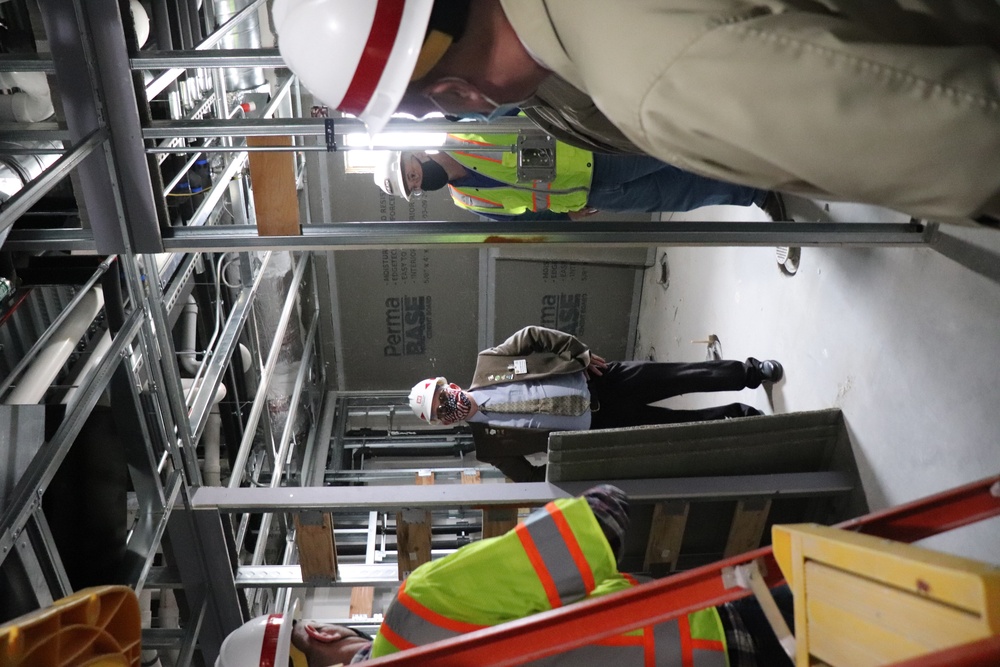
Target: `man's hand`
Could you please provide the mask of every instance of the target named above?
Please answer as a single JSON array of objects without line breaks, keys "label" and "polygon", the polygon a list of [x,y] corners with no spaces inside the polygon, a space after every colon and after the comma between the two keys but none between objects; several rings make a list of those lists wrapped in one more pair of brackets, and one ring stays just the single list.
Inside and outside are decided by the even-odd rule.
[{"label": "man's hand", "polygon": [[602,357],[592,352],[590,354],[591,360],[586,370],[588,374],[593,377],[598,377],[603,375],[603,371],[607,366],[606,360]]},{"label": "man's hand", "polygon": [[566,213],[571,220],[579,220],[593,215],[599,212],[599,210],[594,208],[589,207],[585,207],[579,210]]}]

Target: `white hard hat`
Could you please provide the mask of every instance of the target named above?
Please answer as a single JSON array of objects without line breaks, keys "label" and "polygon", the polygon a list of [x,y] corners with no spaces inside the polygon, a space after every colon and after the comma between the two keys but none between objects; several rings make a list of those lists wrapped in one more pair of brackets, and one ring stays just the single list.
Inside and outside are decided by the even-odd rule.
[{"label": "white hard hat", "polygon": [[407,189],[402,166],[403,151],[384,151],[375,164],[373,175],[374,182],[385,193],[392,196],[397,196],[407,201],[412,199],[413,193]]},{"label": "white hard hat", "polygon": [[358,117],[366,123],[370,135],[381,131],[398,106],[416,67],[435,0],[274,0],[272,14],[279,38],[279,50],[285,62],[312,93],[326,104]]},{"label": "white hard hat", "polygon": [[274,614],[258,616],[230,633],[222,643],[215,667],[243,667],[284,666],[289,664],[289,657],[294,667],[307,667],[305,655],[291,644],[291,638],[293,622],[298,610],[298,601],[296,600],[290,614]]},{"label": "white hard hat", "polygon": [[409,397],[410,406],[413,411],[420,419],[432,424],[438,424],[437,416],[431,413],[434,397],[439,387],[447,385],[447,381],[445,377],[438,377],[423,380],[415,385],[411,390]]}]

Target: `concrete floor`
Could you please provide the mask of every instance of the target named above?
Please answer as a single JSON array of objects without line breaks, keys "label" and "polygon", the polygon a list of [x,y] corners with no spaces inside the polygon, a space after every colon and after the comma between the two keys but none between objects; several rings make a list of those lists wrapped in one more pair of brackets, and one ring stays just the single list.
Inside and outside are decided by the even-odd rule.
[{"label": "concrete floor", "polygon": [[[798,273],[790,277],[779,269],[774,248],[660,248],[655,266],[647,271],[640,311],[636,357],[668,361],[692,361],[706,359],[705,339],[712,333],[720,338],[724,358],[776,358],[785,365],[786,379],[767,392],[762,388],[735,393],[679,396],[666,405],[693,407],[740,400],[770,413],[840,407],[845,415],[868,502],[875,511],[1000,472],[1000,231],[942,225],[943,239],[932,248],[803,248]],[[1000,564],[1000,518],[925,541],[925,546]],[[669,217],[675,220],[766,220],[757,208],[711,207]],[[901,221],[909,219],[895,212],[846,204],[830,204],[831,219]],[[823,204],[788,198],[789,211],[797,220],[820,219]],[[658,262],[666,255],[670,284],[660,284],[665,272]]]}]

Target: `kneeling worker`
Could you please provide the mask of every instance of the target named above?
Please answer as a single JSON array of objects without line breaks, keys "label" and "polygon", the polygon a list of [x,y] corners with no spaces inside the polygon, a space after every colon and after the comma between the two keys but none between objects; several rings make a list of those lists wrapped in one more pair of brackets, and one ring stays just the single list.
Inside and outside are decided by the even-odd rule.
[{"label": "kneeling worker", "polygon": [[408,398],[413,412],[427,423],[449,425],[463,420],[471,426],[478,460],[492,464],[515,482],[545,481],[545,466],[533,466],[524,456],[547,451],[548,433],[553,432],[693,422],[762,415],[758,409],[741,403],[691,410],[675,410],[648,404],[690,392],[736,391],[782,380],[784,370],[778,361],[749,358],[745,361],[721,360],[687,363],[640,361],[607,362],[572,335],[544,327],[530,326],[518,331],[498,346],[479,352],[472,382],[467,391],[441,377],[426,379],[414,385]]},{"label": "kneeling worker", "polygon": [[[417,567],[401,585],[373,642],[349,628],[312,621],[295,621],[281,614],[259,617],[231,633],[223,643],[217,667],[290,664],[317,667],[360,662],[478,630],[639,585],[634,578],[621,574],[617,566],[628,525],[628,499],[621,490],[608,484],[592,488],[578,498],[556,500],[531,514],[525,521],[504,535],[471,543],[446,556]],[[693,665],[740,667],[750,665],[791,666],[755,599],[746,598],[717,607],[712,607],[542,659],[545,665],[613,664],[622,667]],[[775,595],[788,622],[792,624],[787,587]],[[576,554],[567,561],[557,555]]]},{"label": "kneeling worker", "polygon": [[494,220],[578,220],[600,211],[617,212],[683,212],[710,205],[759,206],[775,220],[787,220],[781,197],[776,193],[699,176],[644,155],[611,155],[594,153],[556,141],[556,176],[552,182],[518,182],[517,154],[477,150],[485,146],[510,146],[516,144],[517,134],[451,134],[450,139],[466,145],[467,149],[433,153],[414,151],[388,151],[375,167],[374,181],[385,193],[409,200],[423,192],[438,190],[447,185],[456,206]]}]

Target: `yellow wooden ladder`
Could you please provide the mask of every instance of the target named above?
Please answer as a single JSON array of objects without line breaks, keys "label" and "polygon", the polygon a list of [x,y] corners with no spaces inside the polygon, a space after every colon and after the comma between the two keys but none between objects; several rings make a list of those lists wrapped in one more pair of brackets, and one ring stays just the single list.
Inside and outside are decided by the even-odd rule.
[{"label": "yellow wooden ladder", "polygon": [[1000,635],[1000,568],[991,565],[877,537],[811,524],[772,527],[773,552],[795,598],[795,660],[797,667],[826,664],[835,667],[862,667],[887,664]]}]

